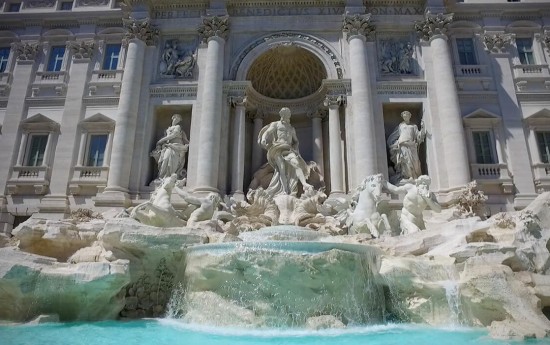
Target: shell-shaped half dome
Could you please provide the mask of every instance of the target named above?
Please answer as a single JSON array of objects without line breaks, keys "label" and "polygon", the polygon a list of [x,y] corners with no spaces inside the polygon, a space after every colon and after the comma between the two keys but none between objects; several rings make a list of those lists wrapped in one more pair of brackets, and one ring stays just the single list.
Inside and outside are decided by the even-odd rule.
[{"label": "shell-shaped half dome", "polygon": [[321,61],[312,53],[302,48],[290,44],[275,47],[260,56],[253,64],[247,74],[247,79],[251,81],[252,85],[256,91],[265,96],[276,99],[295,99],[305,97],[310,95],[317,91],[321,86],[321,81],[327,77],[326,71]]}]

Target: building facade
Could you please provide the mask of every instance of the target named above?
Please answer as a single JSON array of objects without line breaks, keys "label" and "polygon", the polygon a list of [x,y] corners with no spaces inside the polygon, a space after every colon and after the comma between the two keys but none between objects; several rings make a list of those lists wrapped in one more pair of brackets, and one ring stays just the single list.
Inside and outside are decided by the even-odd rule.
[{"label": "building facade", "polygon": [[132,206],[149,198],[159,172],[152,153],[176,113],[181,115],[180,126],[190,142],[185,154],[186,189],[198,194],[213,191],[242,198],[266,163],[265,153],[256,142],[262,126],[277,119],[280,108],[290,107],[302,154],[324,178],[327,194],[340,196],[350,193],[368,175],[381,172],[391,180],[397,171],[388,148],[389,138],[406,110],[412,114],[411,122],[427,130],[418,151],[422,173],[432,177],[431,188],[443,203],[452,200],[453,193],[473,179],[487,195],[492,212],[522,208],[539,193],[550,189],[550,3],[543,0],[364,0],[283,1],[199,0],[116,1],[110,0],[5,0],[0,12],[0,225],[5,232],[34,213],[58,219],[78,208],[102,210]]}]

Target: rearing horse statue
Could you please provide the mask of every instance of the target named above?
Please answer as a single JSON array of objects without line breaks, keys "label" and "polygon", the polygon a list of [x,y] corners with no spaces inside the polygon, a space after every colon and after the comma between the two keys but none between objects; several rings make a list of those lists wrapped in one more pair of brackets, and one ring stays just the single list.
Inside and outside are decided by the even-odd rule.
[{"label": "rearing horse statue", "polygon": [[352,202],[356,203],[355,207],[351,212],[347,222],[350,234],[357,233],[363,233],[368,232],[375,237],[380,237],[380,227],[382,223],[387,231],[391,228],[386,214],[379,212],[378,207],[379,203],[382,199],[382,190],[386,183],[384,176],[381,174],[374,174],[366,177],[358,187],[352,197]]}]

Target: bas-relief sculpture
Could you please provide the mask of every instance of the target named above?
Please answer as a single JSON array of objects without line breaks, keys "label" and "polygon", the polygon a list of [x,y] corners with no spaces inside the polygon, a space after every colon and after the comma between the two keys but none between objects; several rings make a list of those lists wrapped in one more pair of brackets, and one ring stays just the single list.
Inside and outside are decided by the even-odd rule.
[{"label": "bas-relief sculpture", "polygon": [[414,51],[413,45],[409,42],[403,41],[397,41],[393,39],[383,40],[379,41],[380,51],[379,63],[381,74],[413,74],[413,58],[412,58]]},{"label": "bas-relief sculpture", "polygon": [[185,133],[180,125],[182,119],[180,114],[174,114],[172,117],[172,123],[165,132],[165,136],[158,141],[155,148],[151,153],[151,157],[153,157],[157,163],[158,167],[158,179],[161,179],[172,176],[172,174],[176,174],[177,178],[181,179],[185,178],[185,156],[188,150],[189,142]]},{"label": "bas-relief sculpture", "polygon": [[303,189],[306,190],[313,187],[306,180],[309,175],[309,167],[301,156],[298,149],[299,145],[295,130],[290,123],[291,112],[289,108],[282,108],[279,113],[281,119],[267,125],[260,130],[258,138],[258,143],[263,148],[267,150],[267,159],[269,163],[274,169],[274,174],[266,191],[273,196],[282,194],[289,195],[297,195],[298,191],[298,181],[302,184]]},{"label": "bas-relief sculpture", "polygon": [[165,43],[165,47],[160,60],[159,67],[159,71],[162,76],[170,76],[178,78],[193,78],[193,72],[196,62],[195,54],[189,50],[184,50],[180,45],[179,40],[170,40]]},{"label": "bas-relief sculpture", "polygon": [[393,131],[388,137],[387,142],[391,161],[393,161],[395,173],[389,177],[393,183],[398,183],[401,181],[411,181],[417,178],[422,174],[419,156],[419,145],[425,140],[426,132],[423,120],[421,123],[421,129],[419,130],[416,124],[410,122],[412,114],[408,111],[404,111],[400,114],[403,120]]}]

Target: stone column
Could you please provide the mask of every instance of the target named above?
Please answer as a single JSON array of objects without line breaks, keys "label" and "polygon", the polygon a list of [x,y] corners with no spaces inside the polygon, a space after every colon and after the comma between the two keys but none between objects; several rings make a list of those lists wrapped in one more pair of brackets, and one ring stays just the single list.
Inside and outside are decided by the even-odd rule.
[{"label": "stone column", "polygon": [[453,69],[453,63],[446,33],[447,27],[452,21],[452,14],[447,15],[441,14],[433,15],[428,13],[423,21],[415,22],[415,29],[423,40],[428,41],[432,52],[434,83],[438,107],[438,115],[440,122],[439,134],[442,138],[443,150],[447,179],[447,186],[441,186],[449,190],[460,188],[470,181],[469,163],[460,107]]},{"label": "stone column", "polygon": [[144,59],[146,46],[154,43],[159,34],[158,30],[150,24],[149,18],[140,20],[130,19],[123,21],[128,31],[124,40],[127,45],[127,51],[121,88],[117,115],[112,147],[112,151],[107,186],[102,194],[96,197],[96,205],[129,206],[130,202],[128,192],[130,173],[133,154],[139,104],[144,64]]},{"label": "stone column", "polygon": [[[4,120],[2,124],[2,135],[0,135],[0,186],[2,186],[0,197],[0,230],[9,233],[12,227],[12,216],[7,213],[6,187],[6,183],[10,176],[10,172],[11,168],[16,161],[18,154],[16,150],[20,145],[24,147],[25,142],[18,141],[19,127],[24,115],[26,111],[25,100],[28,94],[28,90],[35,67],[35,61],[40,47],[37,42],[18,43],[12,43],[12,53],[16,59],[16,61],[13,72],[13,80],[10,87]],[[22,163],[24,152],[19,152]],[[26,137],[20,139],[26,141]]]},{"label": "stone column", "polygon": [[344,96],[334,96],[330,95],[325,98],[324,104],[329,108],[329,149],[330,183],[331,188],[330,195],[337,194],[341,194],[345,193],[343,173],[342,154],[340,119],[340,106],[343,102]]},{"label": "stone column", "polygon": [[307,115],[310,117],[312,122],[312,141],[313,155],[313,159],[317,164],[320,171],[324,175],[323,145],[322,119],[326,116],[325,110],[321,109],[312,112]]},{"label": "stone column", "polygon": [[[82,100],[85,93],[89,71],[92,65],[91,62],[95,49],[95,43],[92,39],[83,41],[70,41],[67,45],[67,49],[71,54],[73,59],[69,70],[69,79],[64,109],[61,121],[60,133],[55,150],[55,164],[52,165],[52,172],[50,184],[50,192],[42,199],[39,208],[40,213],[58,213],[63,214],[69,212],[68,205],[67,192],[69,180],[71,179],[73,166],[82,164],[81,158],[84,150],[76,152],[75,148],[80,147],[78,137],[78,125],[83,117],[83,111]],[[85,135],[82,135],[82,140],[85,140]]]},{"label": "stone column", "polygon": [[244,172],[245,150],[245,128],[246,96],[240,96],[238,97],[231,97],[231,105],[235,108],[233,132],[233,141],[232,168],[231,191],[234,196],[240,197],[244,197]]},{"label": "stone column", "polygon": [[[498,157],[499,161],[506,163],[511,174],[516,191],[514,198],[514,207],[518,209],[524,208],[537,196],[534,183],[534,177],[530,159],[529,148],[525,136],[522,114],[516,92],[516,86],[514,82],[514,74],[512,69],[513,59],[508,48],[513,38],[511,34],[497,33],[485,33],[483,38],[486,49],[489,53],[489,57],[494,76],[499,75],[500,83],[495,83],[502,116],[502,124],[508,134],[501,140],[505,140],[505,154]],[[533,158],[533,163],[539,159],[537,154]]]},{"label": "stone column", "polygon": [[379,172],[377,161],[375,123],[373,106],[373,101],[366,50],[366,41],[374,32],[374,27],[370,22],[370,14],[365,15],[360,15],[346,16],[343,25],[343,32],[347,34],[347,38],[349,45],[349,51],[350,57],[349,61],[351,84],[353,115],[353,144],[355,156],[355,185],[357,185],[368,175],[374,174]]},{"label": "stone column", "polygon": [[260,131],[263,127],[263,123],[264,115],[262,111],[258,110],[252,117],[254,126],[253,130],[252,145],[252,175],[259,169],[262,164],[262,149],[258,143],[257,144],[258,136]]},{"label": "stone column", "polygon": [[224,52],[225,40],[228,34],[228,16],[222,17],[215,16],[203,18],[203,23],[199,28],[199,34],[203,40],[207,42],[207,47],[202,100],[202,110],[200,116],[200,129],[197,159],[197,168],[196,185],[193,191],[202,192],[218,192],[218,174],[219,164],[220,142],[222,120],[222,107]]}]

